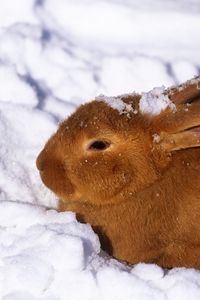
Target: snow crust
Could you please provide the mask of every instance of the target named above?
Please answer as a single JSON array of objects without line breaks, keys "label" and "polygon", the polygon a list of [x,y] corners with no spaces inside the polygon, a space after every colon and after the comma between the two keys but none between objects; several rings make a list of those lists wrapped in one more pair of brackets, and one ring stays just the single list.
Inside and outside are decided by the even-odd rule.
[{"label": "snow crust", "polygon": [[[145,0],[141,1],[131,0],[75,0],[47,0],[43,1],[23,0],[0,0],[0,193],[0,300],[7,300],[85,300],[130,300],[134,299],[147,300],[200,300],[200,274],[198,270],[182,269],[164,270],[155,265],[140,264],[129,267],[106,256],[100,249],[99,241],[90,226],[78,223],[71,212],[58,213],[54,210],[46,210],[43,206],[54,208],[58,200],[42,184],[35,166],[35,158],[49,137],[56,129],[60,121],[74,111],[77,106],[89,99],[94,99],[97,94],[116,95],[130,93],[134,90],[139,93],[160,85],[171,86],[199,74],[200,42],[198,38],[200,30],[200,8],[198,0]],[[157,89],[152,92],[144,94],[140,104],[142,112],[155,114],[169,106],[174,109],[164,96],[160,97],[160,91]],[[120,101],[114,102],[115,97],[104,98],[107,103],[120,112],[127,113],[132,109]],[[154,136],[154,141],[158,142],[160,136]]]}]

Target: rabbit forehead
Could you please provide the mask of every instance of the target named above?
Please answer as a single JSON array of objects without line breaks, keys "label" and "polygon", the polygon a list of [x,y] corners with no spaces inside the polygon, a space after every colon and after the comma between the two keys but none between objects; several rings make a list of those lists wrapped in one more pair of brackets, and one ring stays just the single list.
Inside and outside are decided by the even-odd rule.
[{"label": "rabbit forehead", "polygon": [[123,121],[123,117],[118,112],[111,108],[106,105],[106,104],[95,101],[88,104],[82,105],[79,109],[60,125],[60,131],[64,131],[68,135],[75,138],[76,135],[87,135],[90,137],[94,135],[108,134],[114,133],[122,125]]},{"label": "rabbit forehead", "polygon": [[111,125],[114,121],[121,119],[121,117],[118,111],[109,106],[105,103],[96,101],[92,101],[92,102],[86,104],[79,107],[66,121],[67,124],[72,128],[87,128],[88,126],[103,125],[103,124],[107,126]]}]

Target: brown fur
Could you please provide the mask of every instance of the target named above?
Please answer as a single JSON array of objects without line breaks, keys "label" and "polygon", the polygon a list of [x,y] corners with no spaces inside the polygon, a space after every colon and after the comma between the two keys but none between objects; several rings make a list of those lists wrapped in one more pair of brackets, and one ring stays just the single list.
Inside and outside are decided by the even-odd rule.
[{"label": "brown fur", "polygon": [[[182,101],[184,94],[181,90],[182,98],[178,96],[178,90],[174,89],[166,91],[177,104],[177,113],[167,109],[158,116],[152,116],[141,114],[121,114],[102,102],[93,101],[80,107],[76,112],[60,125],[57,132],[50,138],[36,161],[44,184],[57,194],[60,199],[60,210],[71,210],[77,213],[78,221],[90,223],[99,235],[102,244],[102,248],[115,257],[130,263],[147,262],[154,262],[163,267],[176,267],[180,266],[200,268],[200,132],[198,128],[200,124],[200,99],[197,85],[191,85],[187,83],[186,88],[188,100],[196,100],[189,106]],[[111,146],[104,150],[99,151],[88,149],[88,145],[94,140],[105,140],[111,142]],[[127,103],[138,109],[139,96],[131,96],[121,97]],[[156,143],[153,138],[154,134],[160,134],[160,140]]]}]

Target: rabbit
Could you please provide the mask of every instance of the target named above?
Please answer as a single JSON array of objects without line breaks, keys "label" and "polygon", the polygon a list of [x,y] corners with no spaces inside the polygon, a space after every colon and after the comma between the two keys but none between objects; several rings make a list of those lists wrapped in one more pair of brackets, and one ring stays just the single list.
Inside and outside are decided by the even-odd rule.
[{"label": "rabbit", "polygon": [[[151,114],[147,112],[141,112],[140,105],[142,96],[138,94],[132,94],[113,98],[110,105],[100,97],[79,107],[75,112],[60,124],[56,133],[49,139],[37,158],[36,162],[43,183],[59,197],[59,211],[74,211],[79,221],[85,223],[90,223],[99,237],[102,249],[118,260],[133,264],[141,262],[150,263],[155,263],[164,268],[181,267],[187,267],[200,268],[200,125],[200,76],[177,87],[168,88],[163,91],[162,95],[170,98],[176,108],[167,107],[158,114]],[[117,102],[123,108],[120,112],[117,108]]]}]

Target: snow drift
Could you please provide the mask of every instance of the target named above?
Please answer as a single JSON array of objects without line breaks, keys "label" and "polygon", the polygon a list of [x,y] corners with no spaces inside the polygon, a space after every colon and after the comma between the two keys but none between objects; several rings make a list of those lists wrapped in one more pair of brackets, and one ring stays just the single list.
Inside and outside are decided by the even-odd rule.
[{"label": "snow drift", "polygon": [[49,210],[33,205],[1,201],[0,207],[0,299],[5,300],[43,300],[65,299],[82,300],[125,300],[133,299],[148,300],[200,299],[200,272],[194,270],[176,269],[166,271],[155,265],[141,264],[131,267],[120,263],[101,252],[98,238],[94,233],[89,225],[81,224],[77,222],[73,213],[68,212],[58,213],[54,210]]}]

